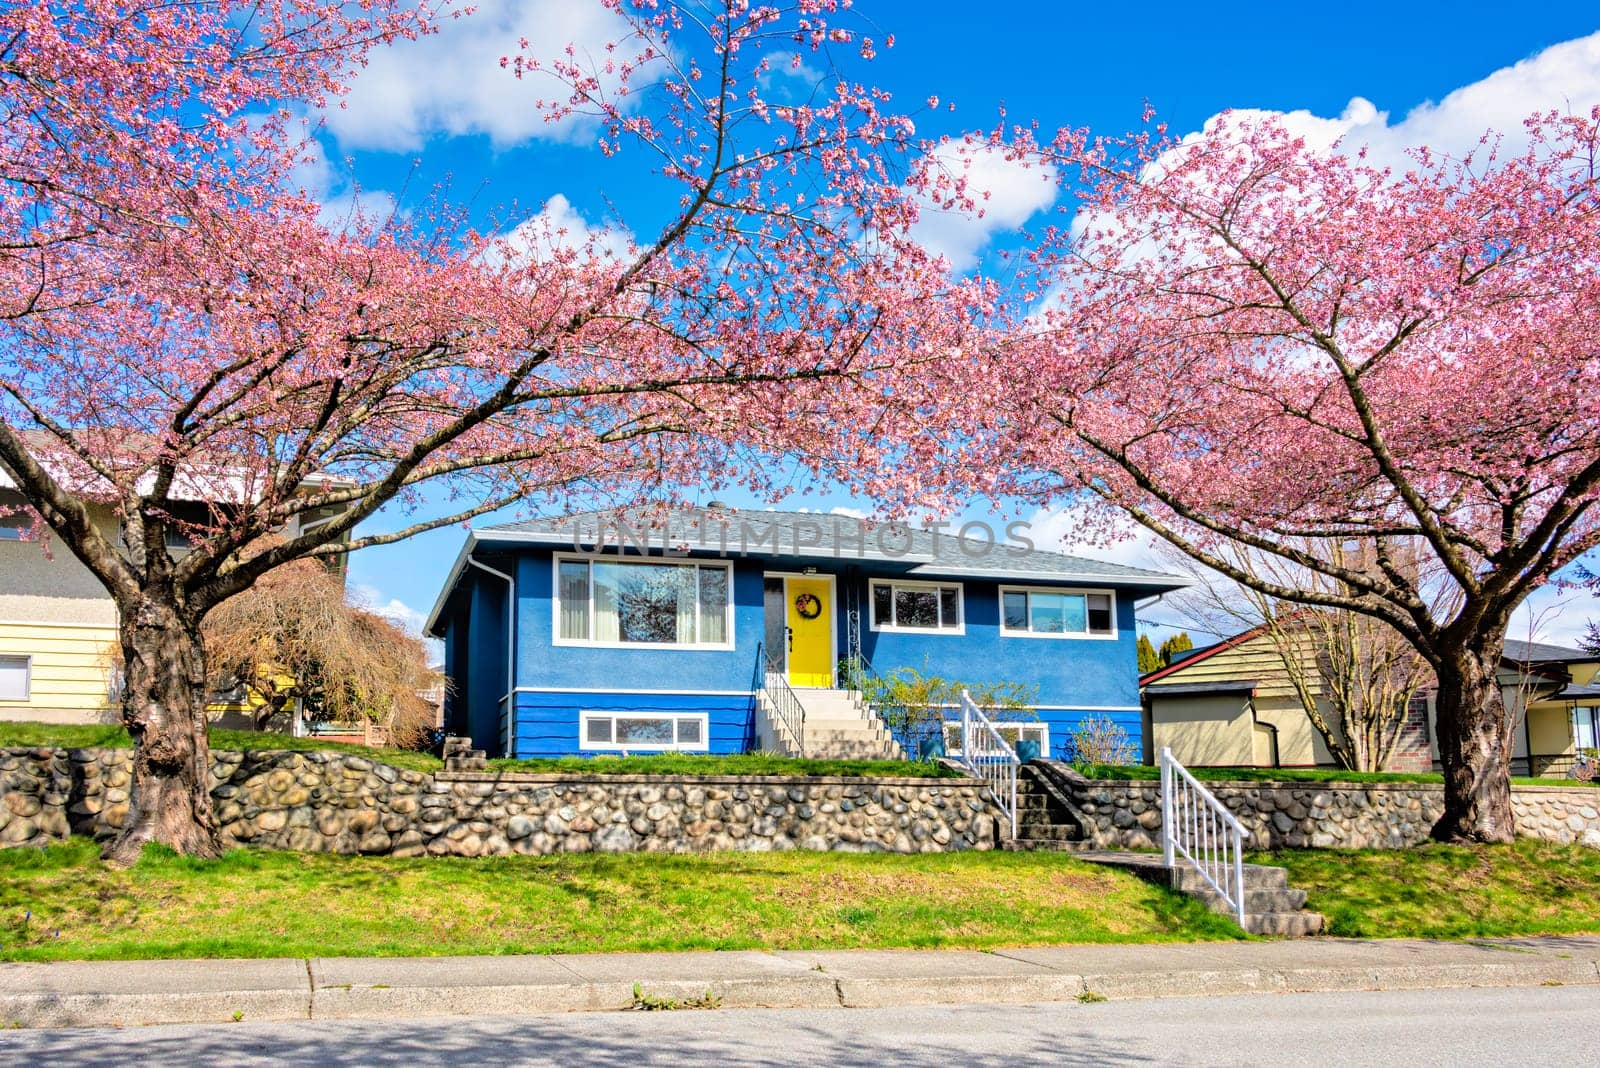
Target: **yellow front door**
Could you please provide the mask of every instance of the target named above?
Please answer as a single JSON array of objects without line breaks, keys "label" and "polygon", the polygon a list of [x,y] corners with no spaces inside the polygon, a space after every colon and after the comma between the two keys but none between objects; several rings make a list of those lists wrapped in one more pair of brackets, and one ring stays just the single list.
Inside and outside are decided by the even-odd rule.
[{"label": "yellow front door", "polygon": [[786,581],[787,619],[790,642],[787,677],[791,685],[803,687],[829,687],[833,685],[831,583],[825,579],[791,578]]}]

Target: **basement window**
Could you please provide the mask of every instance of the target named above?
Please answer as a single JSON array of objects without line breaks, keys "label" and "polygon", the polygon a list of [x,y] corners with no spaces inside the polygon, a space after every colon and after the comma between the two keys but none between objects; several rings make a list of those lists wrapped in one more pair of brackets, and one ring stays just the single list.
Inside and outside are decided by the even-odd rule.
[{"label": "basement window", "polygon": [[31,657],[24,655],[0,655],[0,701],[26,701],[30,699],[31,683]]},{"label": "basement window", "polygon": [[613,751],[708,751],[708,713],[674,713],[587,711],[581,713],[580,748],[584,750]]}]

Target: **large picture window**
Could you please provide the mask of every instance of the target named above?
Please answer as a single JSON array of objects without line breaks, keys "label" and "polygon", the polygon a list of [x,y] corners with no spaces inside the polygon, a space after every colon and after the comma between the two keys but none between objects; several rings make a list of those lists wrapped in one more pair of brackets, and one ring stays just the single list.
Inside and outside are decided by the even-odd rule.
[{"label": "large picture window", "polygon": [[580,747],[586,750],[668,751],[708,751],[708,714],[702,713],[601,712],[581,712]]},{"label": "large picture window", "polygon": [[963,629],[963,598],[961,585],[881,580],[872,580],[871,585],[871,625],[873,630],[900,630],[960,633]]},{"label": "large picture window", "polygon": [[557,558],[556,641],[569,644],[704,646],[726,648],[730,646],[730,600],[731,568],[725,563],[695,563]]},{"label": "large picture window", "polygon": [[1058,590],[1010,587],[1001,587],[1002,633],[1016,636],[1109,638],[1116,635],[1114,595],[1109,591]]}]

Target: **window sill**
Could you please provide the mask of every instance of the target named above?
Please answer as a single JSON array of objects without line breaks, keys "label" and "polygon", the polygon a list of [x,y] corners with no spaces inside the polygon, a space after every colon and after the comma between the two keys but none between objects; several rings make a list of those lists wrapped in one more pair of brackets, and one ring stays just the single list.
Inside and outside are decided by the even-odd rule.
[{"label": "window sill", "polygon": [[737,651],[733,643],[714,644],[708,643],[655,643],[633,642],[605,642],[555,638],[551,645],[558,647],[644,651],[705,652],[728,652]]}]

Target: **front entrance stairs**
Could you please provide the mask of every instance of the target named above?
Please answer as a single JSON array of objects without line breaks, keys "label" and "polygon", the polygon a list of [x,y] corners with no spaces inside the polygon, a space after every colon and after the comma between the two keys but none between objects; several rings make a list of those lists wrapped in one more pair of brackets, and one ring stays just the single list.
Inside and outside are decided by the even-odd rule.
[{"label": "front entrance stairs", "polygon": [[797,688],[789,691],[805,712],[799,738],[786,726],[777,709],[777,697],[764,690],[758,694],[758,744],[760,748],[788,756],[818,759],[905,759],[904,751],[866,703],[860,691],[840,689]]},{"label": "front entrance stairs", "polygon": [[[1020,767],[1017,785],[1017,835],[1002,845],[1009,851],[1069,852],[1082,861],[1116,867],[1200,901],[1214,912],[1232,917],[1233,910],[1197,869],[1180,859],[1175,867],[1166,867],[1160,854],[1098,849],[1082,833],[1087,823],[1078,812],[1070,781],[1053,772],[1048,762],[1031,762]],[[1303,910],[1307,893],[1289,886],[1285,868],[1248,864],[1244,866],[1245,894],[1245,932],[1252,934],[1302,938],[1322,931],[1325,919],[1318,913]]]}]

